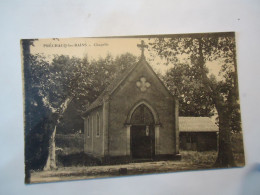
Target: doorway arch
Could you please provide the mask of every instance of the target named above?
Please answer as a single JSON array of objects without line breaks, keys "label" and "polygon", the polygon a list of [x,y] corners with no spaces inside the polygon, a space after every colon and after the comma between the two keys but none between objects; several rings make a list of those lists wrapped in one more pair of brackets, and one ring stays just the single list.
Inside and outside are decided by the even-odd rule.
[{"label": "doorway arch", "polygon": [[160,127],[159,117],[155,109],[149,104],[143,100],[134,105],[127,116],[126,124],[127,136],[127,154],[130,155],[133,160],[150,159],[154,159],[155,155],[159,153],[159,125]]},{"label": "doorway arch", "polygon": [[145,106],[149,109],[153,116],[155,125],[159,125],[160,123],[159,117],[157,112],[156,111],[147,101],[143,100],[139,102],[133,106],[129,113],[127,117],[126,124],[131,124],[131,119],[133,114],[137,107],[141,106],[139,105],[143,105]]}]

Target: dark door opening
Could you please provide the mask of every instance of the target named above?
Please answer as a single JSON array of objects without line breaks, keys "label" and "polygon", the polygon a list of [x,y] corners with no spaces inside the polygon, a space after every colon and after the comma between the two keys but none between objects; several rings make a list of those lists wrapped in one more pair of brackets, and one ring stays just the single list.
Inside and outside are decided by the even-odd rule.
[{"label": "dark door opening", "polygon": [[142,104],[136,108],[131,117],[131,132],[130,130],[131,138],[131,155],[132,159],[140,160],[143,159],[151,159],[154,157],[155,151],[155,146],[154,141],[155,143],[154,122],[154,118],[152,113],[146,105]]},{"label": "dark door opening", "polygon": [[152,159],[154,156],[154,128],[153,126],[139,125],[133,125],[131,128],[131,146],[132,158],[135,159]]}]

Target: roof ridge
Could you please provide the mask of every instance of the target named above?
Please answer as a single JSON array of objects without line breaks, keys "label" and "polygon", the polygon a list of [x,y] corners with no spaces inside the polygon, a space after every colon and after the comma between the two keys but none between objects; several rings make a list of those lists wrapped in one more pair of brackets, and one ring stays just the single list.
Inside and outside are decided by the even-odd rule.
[{"label": "roof ridge", "polygon": [[162,81],[154,71],[153,69],[146,60],[145,56],[141,56],[138,61],[138,62],[132,65],[125,69],[121,74],[114,78],[111,82],[104,90],[96,99],[95,101],[90,104],[90,105],[86,110],[83,115],[97,107],[102,105],[103,103],[103,98],[108,95],[108,96],[112,94],[118,87],[130,74],[134,69],[140,65],[144,64],[148,66],[148,67],[157,78],[161,84],[165,87],[166,91],[172,96],[174,96],[167,88]]},{"label": "roof ridge", "polygon": [[142,59],[141,57],[138,62],[128,67],[119,75],[113,79],[112,80],[110,83],[96,99],[90,104],[86,110],[83,115],[93,109],[97,107],[102,105],[103,103],[103,98],[107,95],[111,95],[110,91],[111,92],[113,92],[123,81],[132,71],[132,70],[140,64]]}]

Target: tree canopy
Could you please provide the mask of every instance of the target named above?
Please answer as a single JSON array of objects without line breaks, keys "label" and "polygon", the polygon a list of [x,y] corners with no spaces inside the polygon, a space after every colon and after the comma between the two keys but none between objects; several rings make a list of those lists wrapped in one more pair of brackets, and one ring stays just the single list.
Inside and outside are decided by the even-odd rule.
[{"label": "tree canopy", "polygon": [[[241,126],[238,96],[236,61],[235,38],[233,33],[227,33],[225,34],[194,35],[181,37],[163,38],[158,38],[150,42],[150,49],[155,51],[161,57],[166,59],[168,63],[174,63],[174,68],[170,69],[163,78],[166,84],[172,92],[177,89],[179,93],[180,107],[180,115],[193,116],[212,116],[216,107],[216,96],[223,106],[227,106],[232,113],[231,115],[230,128],[234,131],[241,131]],[[228,96],[232,93],[232,100],[228,100]]]},{"label": "tree canopy", "polygon": [[161,77],[168,88],[172,93],[177,93],[179,96],[179,112],[180,116],[204,116],[211,117],[214,113],[214,105],[212,99],[202,82],[195,78],[193,72],[193,68],[186,64],[176,64],[174,67],[167,71],[165,76]]},{"label": "tree canopy", "polygon": [[96,60],[89,61],[88,56],[86,56],[82,59],[63,55],[55,55],[51,61],[41,54],[32,55],[30,54],[25,55],[24,64],[25,79],[26,113],[26,162],[28,169],[42,169],[46,162],[47,156],[51,154],[49,149],[52,142],[50,139],[56,132],[56,126],[59,133],[74,133],[83,129],[83,122],[80,116],[81,112],[85,110],[88,105],[98,97],[114,78],[129,66],[136,62],[137,58],[128,53],[114,57],[108,54],[105,58],[100,58]]},{"label": "tree canopy", "polygon": [[[183,36],[167,37],[159,37],[150,41],[150,49],[155,51],[160,56],[168,61],[168,63],[181,63],[181,60],[187,61],[191,69],[192,77],[189,82],[194,79],[201,83],[207,94],[209,102],[212,102],[217,111],[219,120],[219,148],[218,157],[216,161],[216,166],[234,166],[234,160],[232,152],[230,137],[232,121],[232,117],[236,119],[237,124],[240,124],[239,116],[239,105],[237,81],[236,57],[235,38],[234,33],[217,33],[215,34],[196,34]],[[210,62],[214,62],[219,71],[214,70],[210,72],[210,68],[214,65],[208,66]],[[192,97],[196,97],[193,94]]]}]

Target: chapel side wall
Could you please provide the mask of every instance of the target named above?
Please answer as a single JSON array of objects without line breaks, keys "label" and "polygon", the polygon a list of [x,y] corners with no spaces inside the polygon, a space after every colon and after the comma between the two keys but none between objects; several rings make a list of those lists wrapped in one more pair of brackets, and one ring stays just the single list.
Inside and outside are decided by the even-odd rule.
[{"label": "chapel side wall", "polygon": [[[151,72],[146,66],[142,66],[128,77],[117,89],[110,99],[110,109],[109,132],[109,154],[112,156],[121,156],[127,155],[127,139],[125,123],[129,112],[136,104],[142,100],[147,102],[155,109],[159,116],[159,119],[161,124],[159,132],[159,149],[157,154],[175,154],[176,149],[175,145],[176,143],[174,119],[175,114],[174,103],[174,99],[164,87]],[[145,77],[151,85],[145,92],[141,92],[139,88],[136,85],[136,81],[140,80],[141,77]]]},{"label": "chapel side wall", "polygon": [[84,122],[84,146],[83,147],[84,153],[87,153],[87,118],[83,118]]},{"label": "chapel side wall", "polygon": [[[88,116],[87,115],[85,121],[89,116],[90,126],[89,124],[90,129],[89,136],[87,136],[87,121],[83,124],[85,124],[84,130],[85,128],[85,153],[87,153],[96,157],[102,157],[103,155],[103,138],[104,140],[103,133],[103,112],[102,107],[100,107],[90,112]],[[97,114],[99,115],[100,123],[100,132],[98,137],[97,133]]]},{"label": "chapel side wall", "polygon": [[[101,157],[103,154],[103,112],[102,107],[100,107],[97,109],[92,113],[94,117],[94,121],[93,138],[93,155],[99,157]],[[99,122],[100,129],[99,136],[97,133],[97,115],[99,115],[100,119],[100,124]]]},{"label": "chapel side wall", "polygon": [[[84,152],[87,154],[91,154],[92,152],[92,143],[91,134],[91,130],[89,133],[89,137],[87,133],[88,125],[88,120],[91,123],[91,118],[90,115],[87,115],[84,120],[84,129],[85,133],[84,134],[85,138],[83,139],[85,140],[84,143]],[[91,125],[90,123],[90,127]]]}]

